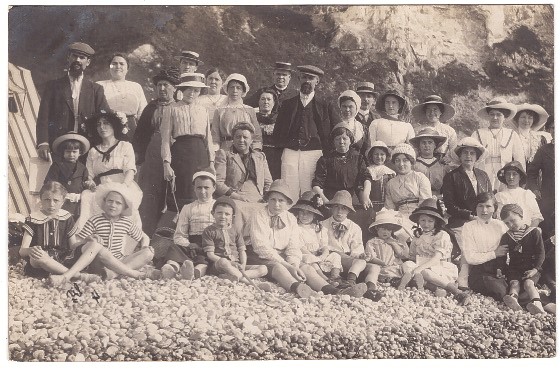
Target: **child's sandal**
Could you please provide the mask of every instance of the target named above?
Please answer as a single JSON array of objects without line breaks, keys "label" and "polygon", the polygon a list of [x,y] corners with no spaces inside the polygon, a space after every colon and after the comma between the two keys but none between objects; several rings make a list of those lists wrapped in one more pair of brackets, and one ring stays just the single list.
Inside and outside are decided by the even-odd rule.
[{"label": "child's sandal", "polygon": [[515,294],[508,294],[503,297],[503,301],[505,305],[509,308],[514,311],[521,311],[522,309],[521,305],[518,302],[517,295]]}]

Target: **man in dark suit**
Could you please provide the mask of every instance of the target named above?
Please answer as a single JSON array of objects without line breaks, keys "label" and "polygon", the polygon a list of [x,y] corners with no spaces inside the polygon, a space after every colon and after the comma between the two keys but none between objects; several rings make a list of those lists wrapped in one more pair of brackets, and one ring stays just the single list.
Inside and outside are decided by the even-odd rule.
[{"label": "man in dark suit", "polygon": [[47,82],[41,100],[36,127],[37,150],[40,157],[49,161],[50,146],[56,138],[71,131],[77,132],[89,138],[85,125],[86,119],[96,114],[101,110],[109,111],[109,109],[102,86],[84,78],[84,71],[90,63],[95,52],[90,46],[84,43],[77,42],[70,45],[67,58],[68,73],[61,78]]},{"label": "man in dark suit", "polygon": [[380,115],[373,111],[372,112],[372,108],[375,104],[379,93],[375,91],[373,83],[369,82],[358,82],[356,88],[356,92],[361,99],[361,105],[359,108],[358,114],[356,116],[356,120],[363,124],[366,132],[368,132],[368,129],[371,123],[374,119],[380,118]]},{"label": "man in dark suit", "polygon": [[[273,111],[277,111],[282,102],[298,95],[298,90],[295,89],[289,86],[292,72],[291,63],[283,62],[276,62],[273,70],[274,84],[268,87],[276,92],[278,99],[278,106],[273,107]],[[262,91],[266,89],[266,87],[262,87],[247,99],[244,99],[244,103],[250,106],[257,108],[259,107],[259,101]]]},{"label": "man in dark suit", "polygon": [[311,183],[314,176],[317,162],[323,153],[327,153],[330,147],[329,136],[332,129],[341,119],[337,109],[315,96],[315,89],[324,73],[321,69],[311,65],[297,66],[300,73],[301,88],[298,95],[287,100],[280,106],[273,134],[274,142],[283,149],[281,169],[281,178],[285,179],[290,187],[294,199],[299,198],[300,194],[311,189]]}]

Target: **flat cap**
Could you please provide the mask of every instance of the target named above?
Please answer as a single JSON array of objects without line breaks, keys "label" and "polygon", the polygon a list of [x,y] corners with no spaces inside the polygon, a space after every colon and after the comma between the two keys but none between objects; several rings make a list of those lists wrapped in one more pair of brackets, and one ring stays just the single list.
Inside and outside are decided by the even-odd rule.
[{"label": "flat cap", "polygon": [[298,71],[305,74],[309,74],[317,76],[319,76],[319,77],[324,75],[324,71],[317,67],[312,65],[303,65],[297,67]]},{"label": "flat cap", "polygon": [[85,43],[80,42],[77,42],[70,44],[68,48],[69,50],[70,51],[90,57],[94,55],[95,53],[94,49],[92,47]]}]

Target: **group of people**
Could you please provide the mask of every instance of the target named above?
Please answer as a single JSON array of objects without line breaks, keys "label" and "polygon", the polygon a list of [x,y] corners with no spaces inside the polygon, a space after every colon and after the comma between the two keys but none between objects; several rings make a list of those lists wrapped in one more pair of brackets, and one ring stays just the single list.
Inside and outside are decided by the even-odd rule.
[{"label": "group of people", "polygon": [[[411,109],[413,124],[403,118],[408,99],[396,89],[379,94],[372,82],[358,82],[356,89],[342,92],[334,105],[318,97],[315,90],[325,73],[317,66],[303,65],[294,70],[289,62],[276,62],[272,69],[274,84],[251,93],[246,77],[236,72],[227,76],[218,68],[209,68],[205,74],[195,72],[203,64],[197,52],[181,51],[178,66],[160,70],[152,79],[158,97],[147,104],[141,86],[125,79],[129,66],[126,54],[115,54],[109,62],[111,80],[93,83],[83,76],[95,52],[87,43],[73,43],[68,50],[68,75],[48,83],[42,97],[37,124],[38,155],[53,162],[41,191],[41,209],[29,215],[20,254],[26,259],[25,272],[59,285],[76,278],[88,281],[124,275],[137,278],[198,278],[210,274],[250,284],[253,278],[265,277],[304,298],[316,293],[352,295],[377,301],[383,297],[378,284],[387,281],[400,290],[412,286],[454,296],[460,304],[468,304],[472,291],[496,297],[513,310],[521,309],[520,301],[532,314],[555,310],[554,212],[554,161],[553,120],[539,104],[513,104],[496,97],[475,113],[482,121],[470,137],[460,139],[448,123],[455,114],[454,107],[432,94]],[[291,76],[299,72],[299,90],[292,87]],[[541,286],[546,285],[553,294],[542,297]],[[172,228],[163,243],[161,230]]]}]

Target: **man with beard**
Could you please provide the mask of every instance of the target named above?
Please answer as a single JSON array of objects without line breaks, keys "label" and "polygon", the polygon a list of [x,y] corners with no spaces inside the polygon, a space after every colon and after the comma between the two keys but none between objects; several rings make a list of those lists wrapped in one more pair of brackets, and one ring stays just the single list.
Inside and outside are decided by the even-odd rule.
[{"label": "man with beard", "polygon": [[277,146],[283,148],[281,168],[281,178],[286,180],[292,192],[292,198],[298,199],[301,193],[311,190],[311,183],[314,176],[317,162],[320,157],[328,152],[330,146],[329,135],[334,125],[341,120],[337,109],[315,96],[315,89],[324,73],[320,68],[311,65],[297,66],[300,73],[300,94],[287,100],[279,107],[277,120],[273,133],[273,139]]},{"label": "man with beard", "polygon": [[[268,88],[275,91],[278,97],[278,106],[273,107],[273,111],[277,111],[282,102],[298,95],[298,90],[289,86],[292,71],[291,67],[291,63],[285,62],[276,62],[273,70],[274,84]],[[257,108],[259,107],[259,100],[262,93],[267,87],[259,88],[250,98],[244,100],[245,104]]]},{"label": "man with beard", "polygon": [[84,71],[90,63],[95,52],[88,44],[77,42],[70,45],[67,56],[68,68],[68,74],[59,79],[48,81],[44,90],[39,109],[36,127],[36,137],[38,156],[45,160],[49,160],[50,147],[56,138],[71,131],[76,132],[89,138],[85,126],[86,119],[96,114],[101,110],[109,111],[102,86],[84,78]]}]

